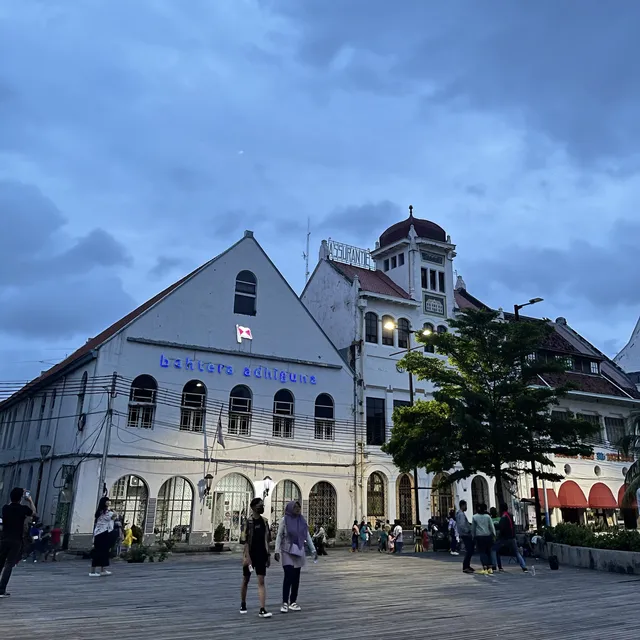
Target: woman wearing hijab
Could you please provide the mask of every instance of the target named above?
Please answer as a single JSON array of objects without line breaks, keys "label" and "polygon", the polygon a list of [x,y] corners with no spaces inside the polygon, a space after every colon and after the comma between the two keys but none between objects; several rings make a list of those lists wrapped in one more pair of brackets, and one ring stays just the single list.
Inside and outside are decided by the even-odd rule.
[{"label": "woman wearing hijab", "polygon": [[301,514],[301,506],[299,502],[293,501],[286,504],[285,515],[280,522],[276,539],[274,560],[279,563],[281,555],[284,572],[282,614],[291,611],[300,611],[301,607],[297,603],[301,569],[305,564],[305,543],[307,544],[316,562],[318,557],[312,538],[309,532],[307,522]]},{"label": "woman wearing hijab", "polygon": [[110,510],[110,502],[108,497],[101,498],[95,515],[94,534],[94,548],[92,554],[92,564],[90,577],[108,576],[112,574],[107,568],[110,564],[110,551],[114,541],[114,529],[116,514]]}]

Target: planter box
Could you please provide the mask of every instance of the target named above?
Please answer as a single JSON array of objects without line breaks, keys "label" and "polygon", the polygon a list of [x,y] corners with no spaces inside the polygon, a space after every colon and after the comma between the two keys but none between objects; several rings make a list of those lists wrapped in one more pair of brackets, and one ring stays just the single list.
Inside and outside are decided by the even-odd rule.
[{"label": "planter box", "polygon": [[569,546],[555,543],[547,543],[544,552],[545,559],[552,555],[557,555],[560,564],[589,569],[631,575],[640,575],[640,553],[636,552],[622,551]]}]

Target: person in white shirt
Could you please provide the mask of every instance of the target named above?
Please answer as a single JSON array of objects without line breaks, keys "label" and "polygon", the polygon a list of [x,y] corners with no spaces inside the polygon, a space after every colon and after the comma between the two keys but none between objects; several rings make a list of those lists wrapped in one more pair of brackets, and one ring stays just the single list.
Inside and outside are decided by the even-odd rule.
[{"label": "person in white shirt", "polygon": [[115,542],[114,531],[116,515],[110,508],[110,502],[108,497],[102,497],[98,505],[98,508],[95,514],[94,535],[94,547],[92,553],[92,565],[90,575],[92,577],[108,576],[112,573],[107,569],[110,564],[110,554],[111,548]]},{"label": "person in white shirt", "polygon": [[403,545],[403,530],[401,524],[398,522],[396,522],[393,533],[395,544],[395,553],[400,554],[402,553]]}]

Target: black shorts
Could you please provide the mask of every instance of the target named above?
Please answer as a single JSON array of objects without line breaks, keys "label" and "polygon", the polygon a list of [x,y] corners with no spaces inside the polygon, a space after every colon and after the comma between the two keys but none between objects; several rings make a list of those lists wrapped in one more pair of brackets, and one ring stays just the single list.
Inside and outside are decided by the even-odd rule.
[{"label": "black shorts", "polygon": [[[254,573],[259,576],[266,576],[267,566],[267,562],[265,558],[264,560],[260,560],[252,564]],[[248,566],[243,566],[243,574],[245,578],[249,579],[251,576]]]}]

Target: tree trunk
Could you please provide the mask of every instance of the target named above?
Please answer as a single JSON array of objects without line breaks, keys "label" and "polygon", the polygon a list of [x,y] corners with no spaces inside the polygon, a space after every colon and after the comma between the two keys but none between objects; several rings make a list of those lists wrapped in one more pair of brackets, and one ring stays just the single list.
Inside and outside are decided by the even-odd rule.
[{"label": "tree trunk", "polygon": [[496,482],[496,491],[495,491],[498,502],[496,506],[499,511],[500,505],[504,502],[503,481],[501,469],[501,464],[497,464],[494,470],[494,474]]}]

